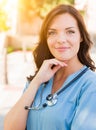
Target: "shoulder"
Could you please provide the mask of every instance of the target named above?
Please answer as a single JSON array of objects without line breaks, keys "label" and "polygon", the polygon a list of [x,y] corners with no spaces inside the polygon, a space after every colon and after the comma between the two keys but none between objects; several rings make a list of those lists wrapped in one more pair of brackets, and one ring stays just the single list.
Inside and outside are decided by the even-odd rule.
[{"label": "shoulder", "polygon": [[96,72],[95,72],[90,69],[88,69],[88,70],[83,76],[83,77],[82,81],[86,82],[95,83],[96,79]]},{"label": "shoulder", "polygon": [[93,71],[89,69],[86,74],[86,79],[87,81],[92,83],[96,83],[96,72]]},{"label": "shoulder", "polygon": [[96,92],[96,72],[93,71],[89,69],[86,73],[82,79],[83,85],[82,84],[81,94],[85,93],[85,92],[89,93],[94,92]]},{"label": "shoulder", "polygon": [[[27,81],[23,90],[23,93],[27,90],[30,85],[30,82],[32,81]],[[39,88],[38,87],[38,91],[42,91],[41,90],[44,86],[44,84],[41,84]]]}]

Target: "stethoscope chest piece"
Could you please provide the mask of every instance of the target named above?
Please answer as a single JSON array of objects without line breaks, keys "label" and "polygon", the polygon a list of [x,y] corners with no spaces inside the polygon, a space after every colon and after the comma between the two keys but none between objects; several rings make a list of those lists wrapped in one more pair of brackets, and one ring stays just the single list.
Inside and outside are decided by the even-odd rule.
[{"label": "stethoscope chest piece", "polygon": [[79,78],[89,69],[87,68],[86,68],[83,70],[73,79],[61,89],[61,90],[54,94],[50,94],[46,97],[46,101],[41,107],[42,99],[42,95],[45,87],[45,83],[43,89],[42,90],[39,104],[35,107],[33,106],[34,107],[27,106],[23,107],[27,110],[31,109],[34,110],[39,110],[48,106],[50,106],[50,107],[56,104],[58,100],[58,95],[62,92],[67,88]]},{"label": "stethoscope chest piece", "polygon": [[52,106],[56,104],[57,102],[57,94],[52,95],[54,94],[50,94],[46,97],[47,103],[48,106]]}]

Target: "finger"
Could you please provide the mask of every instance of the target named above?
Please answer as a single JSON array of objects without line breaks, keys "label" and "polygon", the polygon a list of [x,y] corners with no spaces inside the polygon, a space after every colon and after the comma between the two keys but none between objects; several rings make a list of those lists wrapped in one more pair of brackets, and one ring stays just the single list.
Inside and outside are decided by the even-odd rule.
[{"label": "finger", "polygon": [[63,66],[67,66],[67,64],[63,62],[56,59],[53,59],[50,61],[53,66],[55,65],[59,65],[63,67]]},{"label": "finger", "polygon": [[51,70],[54,71],[54,73],[58,71],[61,67],[60,65],[56,65],[58,66],[53,66],[55,67]]}]

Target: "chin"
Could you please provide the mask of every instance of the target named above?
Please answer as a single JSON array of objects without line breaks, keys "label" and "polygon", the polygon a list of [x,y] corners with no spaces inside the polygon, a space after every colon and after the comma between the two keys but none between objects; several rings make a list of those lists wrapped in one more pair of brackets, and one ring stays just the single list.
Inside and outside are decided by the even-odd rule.
[{"label": "chin", "polygon": [[64,62],[66,62],[70,59],[66,58],[55,58],[58,60]]}]

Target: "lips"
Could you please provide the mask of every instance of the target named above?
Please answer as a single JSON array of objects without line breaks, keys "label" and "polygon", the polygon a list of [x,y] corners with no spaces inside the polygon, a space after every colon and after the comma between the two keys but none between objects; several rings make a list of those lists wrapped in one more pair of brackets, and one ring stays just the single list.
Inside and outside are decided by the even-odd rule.
[{"label": "lips", "polygon": [[70,47],[59,47],[55,49],[58,51],[65,51],[70,49]]}]

